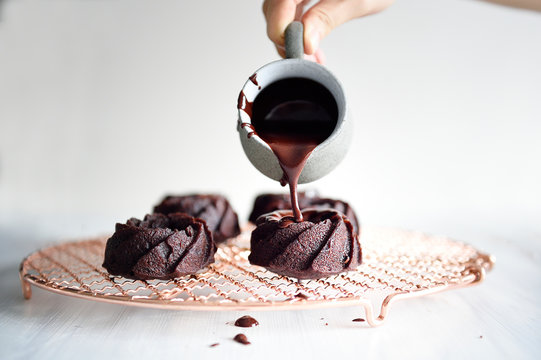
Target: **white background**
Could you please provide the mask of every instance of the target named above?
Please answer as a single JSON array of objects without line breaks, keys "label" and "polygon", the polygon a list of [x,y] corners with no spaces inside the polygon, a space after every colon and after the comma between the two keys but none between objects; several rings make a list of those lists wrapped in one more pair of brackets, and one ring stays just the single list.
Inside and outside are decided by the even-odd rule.
[{"label": "white background", "polygon": [[[2,346],[7,355],[73,356],[76,346],[59,353],[59,344],[72,339],[71,323],[87,330],[77,346],[91,348],[119,336],[119,343],[142,350],[142,340],[131,343],[124,333],[149,322],[165,353],[175,344],[192,355],[211,342],[229,343],[212,354],[240,349],[228,340],[210,339],[208,330],[216,333],[238,314],[177,313],[119,308],[38,292],[29,304],[21,301],[15,271],[21,258],[38,247],[68,237],[78,237],[113,232],[114,223],[145,215],[165,193],[222,192],[245,220],[254,197],[262,191],[281,191],[278,184],[258,173],[244,156],[236,132],[236,100],[243,83],[258,67],[278,57],[266,36],[260,1],[0,1],[0,233],[3,295]],[[360,336],[373,355],[388,356],[401,353],[388,344],[401,344],[403,331],[413,331],[405,338],[411,345],[415,332],[442,346],[429,347],[424,357],[465,355],[449,342],[458,341],[473,353],[501,356],[539,354],[541,313],[539,272],[541,220],[541,13],[464,0],[401,0],[383,13],[343,25],[322,41],[329,69],[343,82],[355,120],[354,143],[345,161],[329,176],[302,188],[315,188],[325,195],[351,202],[363,223],[420,230],[456,237],[497,255],[501,264],[480,287],[418,300],[409,308],[405,303],[396,306],[394,319],[380,329],[353,333],[339,323],[331,334],[313,330],[310,312],[263,313],[259,319],[274,319],[267,329],[258,329],[265,341],[277,340],[301,357],[293,340],[304,350],[326,338]],[[455,333],[477,325],[473,346],[467,340],[434,335],[430,328],[452,320]],[[521,295],[491,308],[490,316],[479,318],[480,308],[500,297],[500,289],[507,280]],[[116,322],[96,320],[108,313],[125,314]],[[494,335],[491,345],[478,345],[481,333]],[[499,315],[514,323],[498,331]],[[305,333],[297,339],[276,337],[297,331]],[[193,346],[178,340],[188,332]],[[340,354],[355,350],[342,343]],[[519,269],[511,270],[515,261],[524,265]]]}]

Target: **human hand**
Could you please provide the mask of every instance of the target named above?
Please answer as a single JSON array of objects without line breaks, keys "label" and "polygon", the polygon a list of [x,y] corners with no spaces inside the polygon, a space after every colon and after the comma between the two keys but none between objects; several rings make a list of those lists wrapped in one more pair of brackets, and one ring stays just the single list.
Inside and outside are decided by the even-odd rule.
[{"label": "human hand", "polygon": [[376,13],[391,5],[394,0],[320,0],[305,12],[304,9],[311,0],[265,0],[263,4],[263,10],[267,23],[267,35],[275,45],[279,54],[285,58],[284,33],[288,24],[295,20],[302,21],[304,28],[304,51],[308,57],[320,63],[324,63],[324,57],[322,52],[319,48],[320,41],[333,29],[339,25],[356,18]]}]

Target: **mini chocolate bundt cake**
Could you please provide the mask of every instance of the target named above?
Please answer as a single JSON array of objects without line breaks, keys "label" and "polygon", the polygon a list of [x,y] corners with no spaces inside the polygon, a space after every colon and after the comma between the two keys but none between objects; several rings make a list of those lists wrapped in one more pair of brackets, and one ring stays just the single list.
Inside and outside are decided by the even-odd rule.
[{"label": "mini chocolate bundt cake", "polygon": [[296,222],[291,211],[278,211],[259,217],[256,223],[257,227],[251,234],[251,253],[248,258],[251,264],[262,266],[278,274],[294,277],[300,279],[313,279],[330,276],[346,271],[354,270],[361,263],[362,253],[357,234],[348,218],[344,214],[331,209],[321,210],[312,208],[302,211],[304,221]]},{"label": "mini chocolate bundt cake", "polygon": [[166,214],[179,212],[203,219],[207,224],[213,235],[214,242],[219,243],[236,236],[240,234],[240,228],[237,215],[226,198],[221,195],[199,195],[194,195],[174,196],[170,195],[165,197],[160,204],[154,207],[154,213],[159,213]]},{"label": "mini chocolate bundt cake", "polygon": [[167,215],[159,214],[146,215],[143,221],[133,218],[129,220],[124,224],[117,223],[115,233],[107,241],[103,266],[111,275],[119,275],[130,278],[143,280],[152,279],[169,279],[195,273],[214,262],[214,255],[216,247],[211,234],[204,220],[180,213],[175,213]]},{"label": "mini chocolate bundt cake", "polygon": [[[255,224],[259,216],[279,210],[291,210],[291,199],[290,194],[270,194],[262,194],[257,196],[254,202],[253,208],[249,217],[249,221]],[[302,209],[308,207],[312,199],[320,198],[314,193],[298,192],[298,197],[299,207]]]}]

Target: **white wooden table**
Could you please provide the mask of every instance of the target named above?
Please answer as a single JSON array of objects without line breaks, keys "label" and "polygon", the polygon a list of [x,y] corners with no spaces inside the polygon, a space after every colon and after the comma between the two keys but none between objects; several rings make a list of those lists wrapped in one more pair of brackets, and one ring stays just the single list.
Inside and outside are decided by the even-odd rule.
[{"label": "white wooden table", "polygon": [[[23,300],[18,277],[18,263],[29,251],[44,245],[43,239],[33,239],[12,229],[6,229],[2,236],[3,251],[0,273],[0,348],[4,358],[44,359],[134,358],[177,356],[184,358],[209,358],[218,356],[229,359],[271,358],[277,356],[303,358],[309,355],[318,358],[354,355],[370,358],[406,358],[419,359],[480,357],[485,358],[538,358],[541,348],[541,282],[539,276],[541,269],[541,237],[524,234],[511,239],[494,237],[463,239],[496,256],[496,265],[481,285],[393,303],[387,321],[380,327],[370,328],[364,323],[352,322],[353,318],[364,317],[363,309],[354,307],[289,311],[219,312],[159,310],[101,303],[59,295],[35,288],[31,300]],[[259,327],[244,329],[233,326],[234,319],[246,314],[254,316],[260,323]],[[246,347],[231,340],[237,333],[245,333],[252,344]]]}]

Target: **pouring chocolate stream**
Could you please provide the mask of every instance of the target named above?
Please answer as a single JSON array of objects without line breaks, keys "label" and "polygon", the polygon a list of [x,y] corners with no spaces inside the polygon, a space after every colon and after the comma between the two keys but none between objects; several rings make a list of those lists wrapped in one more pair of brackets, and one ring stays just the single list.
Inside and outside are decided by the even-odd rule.
[{"label": "pouring chocolate stream", "polygon": [[[298,202],[297,187],[298,183],[313,181],[333,169],[343,157],[349,145],[350,135],[350,121],[346,122],[345,99],[340,85],[334,76],[322,66],[303,59],[303,47],[302,24],[294,21],[286,30],[286,52],[288,59],[278,61],[263,67],[251,76],[239,95],[238,102],[239,117],[238,128],[244,149],[252,164],[266,175],[280,182],[284,186],[288,183],[291,196],[291,207],[296,221],[302,221],[302,214]],[[278,167],[261,146],[267,145],[278,162]],[[301,175],[308,161],[308,173]]]},{"label": "pouring chocolate stream", "polygon": [[303,78],[286,78],[275,82],[266,87],[262,91],[250,105],[240,100],[239,105],[251,118],[251,124],[244,123],[240,125],[248,127],[253,131],[247,136],[257,135],[268,144],[277,158],[283,171],[282,185],[289,184],[293,213],[297,221],[302,221],[302,214],[298,205],[297,186],[299,177],[310,154],[321,143],[332,133],[336,124],[337,106],[328,90],[320,84],[312,80]]}]

